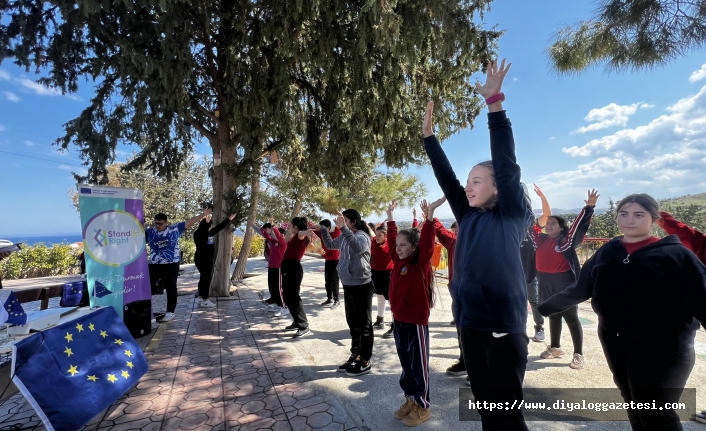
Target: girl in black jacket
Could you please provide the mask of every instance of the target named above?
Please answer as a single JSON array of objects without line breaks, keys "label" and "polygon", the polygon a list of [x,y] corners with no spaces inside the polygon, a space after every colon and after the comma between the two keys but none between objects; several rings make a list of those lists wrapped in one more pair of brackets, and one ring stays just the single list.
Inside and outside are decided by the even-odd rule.
[{"label": "girl in black jacket", "polygon": [[[580,269],[580,265],[576,250],[580,245],[589,227],[591,218],[599,196],[596,190],[588,191],[588,200],[585,201],[586,205],[580,212],[570,228],[563,217],[552,215],[547,218],[546,225],[546,233],[542,233],[535,224],[530,230],[530,235],[536,254],[536,275],[539,282],[539,302],[543,302],[553,295],[562,291],[577,280]],[[542,352],[540,356],[545,359],[560,358],[566,353],[561,347],[562,317],[566,322],[573,342],[574,352],[570,367],[574,369],[584,369],[584,360],[582,348],[583,342],[583,331],[578,315],[578,305],[549,316],[550,335],[551,341],[546,351]]]},{"label": "girl in black jacket", "polygon": [[[678,401],[695,362],[694,339],[698,321],[706,323],[706,267],[673,234],[661,240],[650,235],[652,224],[659,218],[657,201],[647,194],[635,194],[624,198],[617,207],[617,223],[624,236],[615,238],[602,247],[587,261],[582,269],[577,283],[545,301],[537,309],[547,316],[564,310],[590,298],[592,306],[599,318],[598,334],[613,378],[625,402],[665,404]],[[628,414],[633,430],[682,430],[679,418],[672,408],[658,409],[628,409]],[[654,340],[660,340],[657,349]]]},{"label": "girl in black jacket", "polygon": [[195,263],[200,275],[198,286],[198,292],[201,299],[199,306],[209,308],[217,306],[209,300],[209,293],[212,276],[213,263],[214,259],[214,236],[230,224],[237,214],[233,214],[214,227],[212,223],[211,215],[207,215],[200,223],[193,235],[196,248],[194,259]]}]

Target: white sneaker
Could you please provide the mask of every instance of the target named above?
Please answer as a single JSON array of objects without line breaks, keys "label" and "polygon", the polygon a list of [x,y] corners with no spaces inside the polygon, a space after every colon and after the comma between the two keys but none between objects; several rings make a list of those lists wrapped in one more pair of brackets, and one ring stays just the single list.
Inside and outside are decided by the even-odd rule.
[{"label": "white sneaker", "polygon": [[276,304],[269,304],[268,306],[268,310],[271,311],[278,311],[278,310],[280,307]]},{"label": "white sneaker", "polygon": [[216,304],[212,303],[210,300],[206,300],[201,302],[200,301],[199,306],[202,307],[211,308],[216,307]]},{"label": "white sneaker", "polygon": [[274,313],[273,317],[280,317],[288,315],[290,315],[290,310],[287,308],[281,308],[275,313]]},{"label": "white sneaker", "polygon": [[168,311],[162,319],[163,323],[165,321],[169,321],[173,320],[175,316],[174,313]]}]

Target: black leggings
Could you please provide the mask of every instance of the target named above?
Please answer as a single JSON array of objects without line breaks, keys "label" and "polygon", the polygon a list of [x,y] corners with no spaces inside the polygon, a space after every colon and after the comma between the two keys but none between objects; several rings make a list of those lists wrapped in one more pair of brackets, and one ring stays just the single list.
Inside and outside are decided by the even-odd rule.
[{"label": "black leggings", "polygon": [[[565,319],[570,332],[574,348],[574,353],[583,354],[582,348],[583,344],[583,333],[581,324],[578,317],[578,306],[574,306],[564,311],[548,316],[550,332],[551,347],[556,348],[561,347],[562,317]],[[548,273],[538,272],[537,277],[539,284],[539,302],[543,303],[552,296],[564,290],[575,281],[571,271],[560,273]]]},{"label": "black leggings", "polygon": [[200,259],[195,261],[195,265],[199,272],[200,276],[198,284],[198,291],[199,295],[202,299],[202,301],[206,301],[209,297],[210,286],[212,278],[213,260]]},{"label": "black leggings", "polygon": [[305,329],[309,327],[308,321],[300,294],[301,284],[303,277],[303,269],[300,260],[284,260],[281,264],[282,288],[284,303],[289,309],[295,325],[301,329]]},{"label": "black leggings", "polygon": [[551,342],[551,347],[557,348],[561,347],[562,317],[566,322],[570,332],[574,348],[574,353],[583,354],[582,350],[583,342],[583,333],[581,323],[578,316],[578,306],[574,306],[564,311],[548,316]]}]

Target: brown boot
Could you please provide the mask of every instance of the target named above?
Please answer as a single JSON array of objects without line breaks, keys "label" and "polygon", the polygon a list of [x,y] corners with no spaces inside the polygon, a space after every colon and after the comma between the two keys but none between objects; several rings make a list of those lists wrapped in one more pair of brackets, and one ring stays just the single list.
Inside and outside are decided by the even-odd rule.
[{"label": "brown boot", "polygon": [[414,402],[411,410],[409,414],[402,419],[403,424],[410,427],[415,427],[429,420],[430,418],[430,408],[423,408]]},{"label": "brown boot", "polygon": [[403,405],[397,410],[394,412],[394,416],[397,420],[401,420],[407,416],[410,412],[412,409],[413,405],[417,405],[416,404],[410,397],[406,396],[405,397],[405,401]]}]

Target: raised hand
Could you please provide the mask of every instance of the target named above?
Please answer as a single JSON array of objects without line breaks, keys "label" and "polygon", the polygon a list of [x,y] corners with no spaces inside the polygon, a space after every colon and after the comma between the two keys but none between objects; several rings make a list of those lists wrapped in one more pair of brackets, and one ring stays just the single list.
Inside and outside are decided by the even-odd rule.
[{"label": "raised hand", "polygon": [[510,62],[506,67],[504,58],[498,68],[497,60],[490,62],[487,67],[487,76],[485,84],[481,84],[478,80],[475,84],[475,86],[480,95],[487,99],[488,98],[501,92],[504,79],[512,64]]},{"label": "raised hand", "polygon": [[600,195],[598,194],[597,190],[593,189],[589,191],[588,192],[588,199],[584,201],[587,207],[588,206],[595,206]]},{"label": "raised hand", "polygon": [[430,210],[431,209],[435,209],[442,205],[442,204],[446,202],[446,198],[444,195],[443,197],[433,202],[429,203]]},{"label": "raised hand", "polygon": [[387,214],[387,220],[389,221],[393,221],[394,219],[392,215],[396,206],[396,200],[393,200],[389,206],[388,205]]},{"label": "raised hand", "polygon": [[433,101],[429,101],[426,108],[426,111],[423,122],[422,129],[424,137],[430,136],[434,134],[432,120],[434,103]]},{"label": "raised hand", "polygon": [[417,217],[416,208],[412,208],[413,218],[416,218]]},{"label": "raised hand", "polygon": [[539,186],[533,183],[534,188],[534,192],[541,198],[544,197],[544,193],[542,191]]},{"label": "raised hand", "polygon": [[340,229],[344,227],[345,226],[345,222],[343,214],[339,211],[335,221],[336,226]]},{"label": "raised hand", "polygon": [[428,213],[429,207],[429,203],[425,200],[427,199],[423,199],[420,204],[420,209],[421,209],[423,214],[425,215]]},{"label": "raised hand", "polygon": [[229,218],[232,222],[234,219],[237,215],[237,213],[234,213],[230,215]]}]

